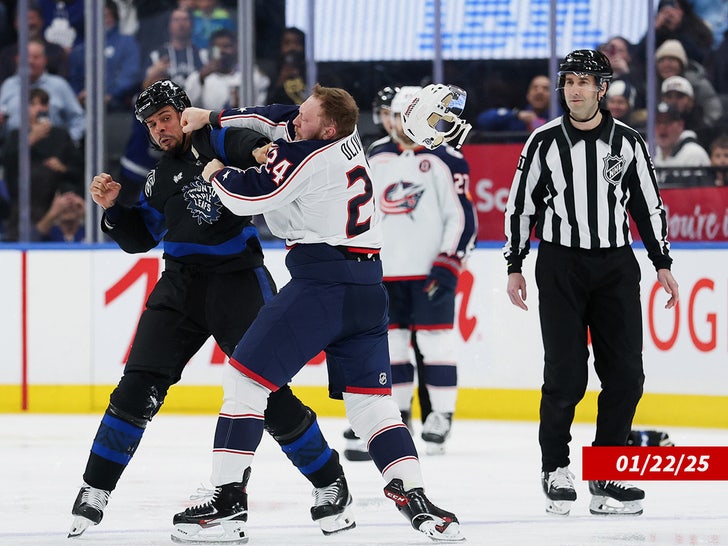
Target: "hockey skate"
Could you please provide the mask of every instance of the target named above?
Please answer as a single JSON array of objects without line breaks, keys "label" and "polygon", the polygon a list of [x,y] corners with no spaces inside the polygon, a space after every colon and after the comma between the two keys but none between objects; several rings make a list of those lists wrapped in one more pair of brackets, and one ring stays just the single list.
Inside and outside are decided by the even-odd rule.
[{"label": "hockey skate", "polygon": [[653,430],[632,430],[628,436],[627,445],[630,446],[653,446],[670,447],[674,445],[667,432]]},{"label": "hockey skate", "polygon": [[590,505],[590,513],[597,515],[622,515],[637,516],[642,514],[643,510],[641,502],[645,496],[644,491],[627,483],[619,481],[589,481],[589,490],[592,495],[592,499]]},{"label": "hockey skate", "polygon": [[172,542],[195,544],[215,543],[232,544],[244,544],[248,542],[248,537],[246,524],[248,515],[246,486],[250,475],[250,468],[246,468],[242,482],[231,483],[215,487],[212,498],[205,503],[189,508],[175,515],[173,519],[174,530],[171,536]]},{"label": "hockey skate", "polygon": [[79,537],[90,525],[97,525],[103,519],[103,512],[108,502],[110,491],[98,489],[85,484],[81,488],[76,498],[72,509],[72,513],[75,517],[67,538]]},{"label": "hockey skate", "polygon": [[393,500],[400,512],[411,524],[414,529],[420,531],[434,541],[453,542],[466,540],[461,533],[458,519],[454,514],[438,508],[427,499],[422,488],[415,488],[405,491],[401,479],[393,479],[384,489],[385,496]]},{"label": "hockey skate", "polygon": [[566,467],[561,467],[551,472],[542,472],[541,480],[544,493],[547,497],[546,508],[546,512],[550,514],[567,516],[570,512],[571,506],[577,497],[573,482],[574,474]]},{"label": "hockey skate", "polygon": [[446,413],[436,412],[432,411],[427,417],[423,425],[421,436],[425,442],[427,455],[436,455],[445,453],[445,443],[450,433],[452,418],[452,413]]},{"label": "hockey skate", "polygon": [[313,489],[314,505],[311,509],[311,515],[313,520],[318,522],[324,535],[328,535],[354,528],[356,525],[351,507],[352,500],[345,477],[342,475],[329,486]]},{"label": "hockey skate", "polygon": [[343,434],[346,441],[346,446],[344,452],[345,458],[350,461],[368,461],[372,459],[367,449],[366,443],[357,436],[351,428],[348,428]]}]

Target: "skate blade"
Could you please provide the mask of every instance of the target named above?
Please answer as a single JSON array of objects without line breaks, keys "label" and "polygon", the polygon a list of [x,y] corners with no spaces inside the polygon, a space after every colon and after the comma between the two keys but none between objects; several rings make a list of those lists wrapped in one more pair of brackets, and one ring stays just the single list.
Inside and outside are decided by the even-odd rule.
[{"label": "skate blade", "polygon": [[444,455],[446,450],[445,447],[445,443],[438,443],[425,441],[425,451],[427,455]]},{"label": "skate blade", "polygon": [[436,520],[428,519],[421,524],[418,530],[435,542],[458,542],[465,541],[465,537],[461,534],[460,527],[458,522],[447,522],[440,519]]},{"label": "skate blade", "polygon": [[87,528],[96,524],[88,519],[82,516],[76,516],[73,521],[67,538],[72,538],[77,537],[82,535]]},{"label": "skate blade", "polygon": [[629,501],[621,502],[606,496],[593,496],[590,505],[590,513],[594,515],[615,516],[639,516],[644,512],[640,501]]},{"label": "skate blade", "polygon": [[195,544],[208,544],[212,543],[225,544],[246,544],[249,540],[246,527],[246,523],[242,521],[233,520],[212,524],[204,527],[197,524],[175,524],[171,536],[171,540],[176,543]]},{"label": "skate blade", "polygon": [[573,501],[560,501],[547,499],[546,507],[546,511],[548,514],[560,516],[569,516]]}]

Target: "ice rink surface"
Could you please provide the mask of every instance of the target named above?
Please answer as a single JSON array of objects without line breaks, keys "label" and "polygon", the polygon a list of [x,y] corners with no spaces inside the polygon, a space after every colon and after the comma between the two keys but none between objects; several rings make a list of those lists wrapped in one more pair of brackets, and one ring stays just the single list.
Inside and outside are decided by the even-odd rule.
[{"label": "ice rink surface", "polygon": [[[446,456],[427,456],[418,440],[428,495],[434,503],[457,514],[469,545],[526,545],[621,546],[634,544],[699,545],[728,544],[728,489],[722,481],[635,481],[647,491],[642,517],[599,517],[588,514],[589,496],[586,483],[581,481],[580,446],[591,444],[592,425],[574,425],[572,446],[578,498],[569,517],[546,516],[539,478],[540,463],[536,423],[456,420]],[[172,515],[194,503],[188,499],[201,483],[208,483],[215,416],[166,415],[163,410],[149,426],[136,455],[110,498],[103,521],[75,540],[65,538],[72,520],[70,513],[100,415],[0,415],[1,476],[0,515],[0,545],[169,545]],[[354,501],[357,528],[326,538],[310,519],[310,484],[298,474],[267,434],[256,456],[249,486],[249,545],[405,545],[433,543],[413,529],[382,494],[383,481],[372,462],[343,462]],[[674,428],[667,430],[676,444],[687,446],[727,445],[728,430]],[[343,453],[345,420],[326,417],[319,422],[332,447]]]}]

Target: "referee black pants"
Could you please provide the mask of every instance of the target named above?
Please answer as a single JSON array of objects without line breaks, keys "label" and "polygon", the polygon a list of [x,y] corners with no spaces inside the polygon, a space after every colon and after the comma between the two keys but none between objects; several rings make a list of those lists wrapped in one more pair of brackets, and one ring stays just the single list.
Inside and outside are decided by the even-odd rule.
[{"label": "referee black pants", "polygon": [[631,247],[591,250],[574,249],[543,242],[539,246],[535,273],[539,294],[539,310],[544,349],[544,378],[540,408],[539,442],[542,454],[542,470],[547,472],[569,465],[570,430],[576,406],[585,394],[588,377],[588,333],[591,337],[595,370],[601,382],[594,446],[620,446],[626,443],[636,408],[642,394],[644,379],[642,359],[642,318],[639,289],[640,269]]}]

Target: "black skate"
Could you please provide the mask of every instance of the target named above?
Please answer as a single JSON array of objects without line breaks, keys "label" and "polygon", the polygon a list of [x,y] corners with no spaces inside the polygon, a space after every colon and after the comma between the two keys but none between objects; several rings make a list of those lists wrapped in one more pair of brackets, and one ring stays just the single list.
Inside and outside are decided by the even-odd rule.
[{"label": "black skate", "polygon": [[426,444],[426,453],[430,455],[445,454],[445,443],[450,433],[452,418],[452,413],[444,413],[432,411],[427,417],[423,425],[421,436]]},{"label": "black skate", "polygon": [[174,528],[171,536],[172,542],[199,544],[209,543],[244,544],[248,542],[248,537],[246,525],[248,515],[246,486],[250,475],[250,468],[246,468],[242,482],[231,483],[215,487],[212,498],[206,503],[189,508],[175,515],[173,519]]},{"label": "black skate", "polygon": [[589,481],[589,490],[593,497],[590,504],[590,513],[597,515],[624,515],[637,516],[643,514],[643,509],[641,503],[645,496],[644,491],[627,483],[619,481]]},{"label": "black skate", "polygon": [[561,467],[551,472],[542,472],[541,478],[543,490],[547,498],[546,507],[546,512],[550,514],[567,516],[570,512],[571,506],[577,497],[573,482],[574,474],[569,471],[568,467]]},{"label": "black skate", "polygon": [[345,477],[342,475],[329,486],[313,489],[314,505],[311,509],[311,515],[313,520],[318,522],[324,535],[329,535],[356,527],[351,507],[352,500]]},{"label": "black skate", "polygon": [[368,461],[372,459],[367,449],[366,443],[357,436],[351,428],[348,428],[343,434],[346,441],[346,446],[344,452],[345,458],[350,461]]},{"label": "black skate", "polygon": [[665,432],[653,430],[632,430],[628,436],[627,445],[630,446],[651,446],[672,447],[674,444],[667,433]]},{"label": "black skate", "polygon": [[438,508],[427,499],[422,488],[413,488],[408,491],[404,490],[402,480],[394,478],[384,489],[385,496],[393,500],[404,517],[410,521],[413,528],[423,533],[434,541],[464,541],[465,537],[461,533],[458,519],[454,514]]},{"label": "black skate", "polygon": [[108,502],[110,491],[98,489],[85,484],[81,488],[76,498],[72,509],[72,513],[75,517],[68,535],[68,539],[79,536],[90,526],[99,524],[103,517],[103,512]]}]

